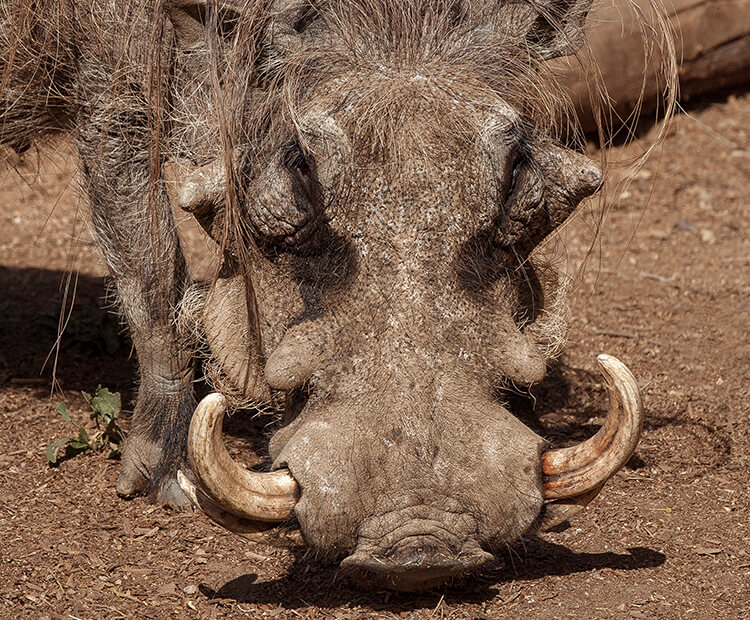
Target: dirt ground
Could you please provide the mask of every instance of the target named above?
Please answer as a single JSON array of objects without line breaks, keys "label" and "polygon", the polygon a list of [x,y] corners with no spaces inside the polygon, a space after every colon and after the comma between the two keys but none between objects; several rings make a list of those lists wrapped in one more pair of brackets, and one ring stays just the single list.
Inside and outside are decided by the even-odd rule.
[{"label": "dirt ground", "polygon": [[[100,454],[83,454],[50,468],[45,457],[45,444],[71,432],[54,408],[62,400],[79,420],[88,414],[80,390],[92,391],[100,384],[122,392],[126,407],[132,406],[134,373],[129,342],[107,306],[103,262],[79,216],[65,146],[0,173],[0,579],[0,618],[547,618],[750,618],[750,340],[750,94],[736,93],[676,119],[660,155],[652,158],[608,214],[598,247],[573,294],[573,321],[569,347],[531,399],[518,397],[513,404],[526,421],[555,442],[578,440],[593,433],[607,404],[593,355],[604,351],[624,359],[640,381],[648,413],[643,438],[630,464],[607,485],[598,499],[565,530],[525,539],[498,558],[497,566],[478,577],[418,595],[360,591],[341,577],[334,566],[315,565],[300,549],[274,548],[232,537],[198,514],[172,512],[141,499],[123,501],[113,492],[119,464]],[[590,209],[564,230],[564,250],[574,271],[586,254],[596,214]],[[233,450],[262,443],[266,421],[245,419],[229,428]],[[636,155],[647,145],[653,130],[632,146],[615,149],[614,159]],[[60,317],[66,325],[58,356],[53,353]],[[244,461],[259,460],[245,449]],[[53,370],[58,382],[52,394]]]}]

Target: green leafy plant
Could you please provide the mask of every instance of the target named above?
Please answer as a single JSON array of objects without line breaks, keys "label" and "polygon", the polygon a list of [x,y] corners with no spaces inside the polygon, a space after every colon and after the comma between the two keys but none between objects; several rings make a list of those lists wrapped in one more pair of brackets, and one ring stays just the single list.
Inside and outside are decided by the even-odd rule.
[{"label": "green leafy plant", "polygon": [[94,395],[82,391],[82,395],[91,408],[90,418],[94,421],[96,429],[92,432],[72,418],[68,412],[65,402],[58,404],[56,408],[64,420],[74,426],[77,431],[77,436],[58,439],[52,442],[47,446],[46,453],[50,465],[57,464],[58,451],[61,447],[65,447],[64,458],[71,458],[76,455],[87,450],[94,450],[98,451],[108,448],[109,452],[106,458],[118,458],[124,448],[125,442],[125,431],[119,426],[118,419],[121,408],[121,397],[118,392],[112,393],[106,388],[99,386]]}]

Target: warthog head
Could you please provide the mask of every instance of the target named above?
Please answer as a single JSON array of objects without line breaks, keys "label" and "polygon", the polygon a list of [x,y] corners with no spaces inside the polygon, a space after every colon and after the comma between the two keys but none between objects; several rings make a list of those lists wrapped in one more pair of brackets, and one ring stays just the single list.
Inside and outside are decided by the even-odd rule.
[{"label": "warthog head", "polygon": [[221,391],[259,402],[286,393],[286,424],[270,440],[274,473],[251,473],[230,459],[220,439],[225,397],[216,393],[200,403],[191,427],[190,458],[199,486],[180,476],[184,490],[215,519],[234,530],[258,529],[257,523],[296,518],[306,544],[323,557],[343,559],[342,566],[362,581],[408,590],[425,587],[486,564],[492,552],[537,526],[557,522],[590,500],[633,451],[640,426],[639,398],[631,374],[614,358],[599,358],[613,397],[608,421],[596,437],[572,449],[552,450],[503,405],[502,387],[538,383],[561,338],[562,288],[552,271],[535,264],[532,251],[600,186],[600,169],[583,155],[555,141],[551,135],[554,96],[543,76],[545,60],[575,51],[590,1],[420,1],[325,3],[312,12],[305,4],[277,7],[266,56],[269,74],[264,105],[272,109],[262,148],[233,148],[230,167],[222,160],[201,168],[177,167],[174,195],[226,249],[223,272],[206,294],[202,320]]}]

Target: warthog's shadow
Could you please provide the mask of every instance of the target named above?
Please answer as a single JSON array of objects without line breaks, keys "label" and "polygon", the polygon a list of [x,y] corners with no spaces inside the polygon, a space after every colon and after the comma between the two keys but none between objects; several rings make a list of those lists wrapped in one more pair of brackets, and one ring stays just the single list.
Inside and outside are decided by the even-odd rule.
[{"label": "warthog's shadow", "polygon": [[350,583],[336,567],[319,565],[305,555],[303,550],[295,551],[295,561],[284,576],[270,581],[258,582],[258,575],[253,572],[231,580],[215,590],[203,584],[199,589],[208,600],[260,604],[274,604],[286,609],[297,609],[313,606],[326,607],[346,605],[357,605],[380,611],[432,609],[441,596],[448,603],[480,603],[491,600],[499,595],[498,586],[513,582],[518,583],[537,580],[549,576],[561,576],[604,569],[623,570],[635,570],[661,566],[667,559],[663,553],[644,547],[629,548],[627,553],[577,553],[563,546],[536,538],[526,539],[522,552],[517,548],[501,556],[495,565],[477,574],[424,593],[399,593],[380,591],[369,592]]},{"label": "warthog's shadow", "polygon": [[104,278],[47,269],[7,267],[0,265],[0,324],[0,386],[7,383],[26,386],[38,390],[40,396],[49,395],[54,381],[56,387],[76,391],[82,390],[91,391],[101,384],[123,393],[123,403],[129,403],[133,393],[135,360],[132,355],[130,340],[114,308],[114,301],[108,293]]}]

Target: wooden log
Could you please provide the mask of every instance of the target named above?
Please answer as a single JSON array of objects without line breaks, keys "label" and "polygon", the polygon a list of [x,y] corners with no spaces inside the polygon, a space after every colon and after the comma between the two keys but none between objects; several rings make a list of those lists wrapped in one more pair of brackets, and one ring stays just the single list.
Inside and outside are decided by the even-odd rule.
[{"label": "wooden log", "polygon": [[[675,44],[679,68],[680,102],[714,91],[750,83],[750,0],[661,0],[668,10],[675,33]],[[600,0],[589,17],[589,41],[592,53],[616,114],[621,119],[627,119],[633,112],[643,88],[641,118],[656,118],[655,110],[662,106],[664,83],[657,68],[662,58],[657,53],[647,60],[641,29],[631,7],[632,0]],[[563,59],[565,83],[570,85],[571,94],[586,132],[596,131],[589,88],[596,82],[592,79],[595,69],[590,62]],[[635,0],[635,4],[648,16],[650,0]],[[622,123],[614,117],[613,126]]]}]

